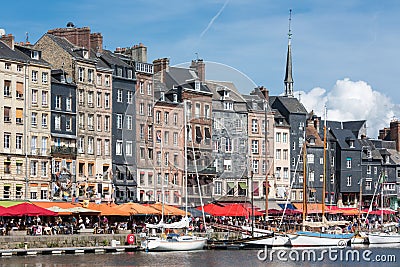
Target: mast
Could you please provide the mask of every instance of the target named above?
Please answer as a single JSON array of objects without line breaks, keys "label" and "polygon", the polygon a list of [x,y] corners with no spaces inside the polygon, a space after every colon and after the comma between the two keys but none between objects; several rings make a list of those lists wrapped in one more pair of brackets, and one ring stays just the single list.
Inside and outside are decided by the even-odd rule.
[{"label": "mast", "polygon": [[325,204],[326,186],[326,159],[327,141],[327,114],[326,107],[325,105],[325,110],[324,131],[323,158],[323,176],[322,195],[322,220],[324,223],[325,215]]},{"label": "mast", "polygon": [[[268,109],[268,104],[267,99],[264,99],[264,105],[265,119],[264,117],[265,123],[264,135],[265,139],[265,159],[266,163],[268,163],[267,156],[269,152],[269,145],[268,134],[269,126],[267,113]],[[268,221],[269,213],[268,214],[269,204],[268,198],[269,194],[269,184],[268,179],[269,171],[266,170],[265,185],[266,189],[265,208],[265,221]],[[251,173],[253,178],[253,170]],[[253,184],[252,184],[252,188],[253,186]],[[252,193],[252,197],[253,197],[253,195]],[[253,180],[252,181],[252,182],[253,183]],[[254,190],[252,192],[253,194],[253,192]]]},{"label": "mast", "polygon": [[186,100],[184,100],[184,174],[185,178],[184,179],[183,184],[185,191],[185,219],[187,216],[188,211],[187,208],[188,197],[187,178],[188,173],[187,170],[187,130],[188,132],[187,125],[187,110]]},{"label": "mast", "polygon": [[307,196],[306,179],[307,174],[306,176],[307,170],[306,172],[307,165],[306,167],[307,155],[306,146],[306,142],[304,139],[303,148],[303,215],[303,229],[304,227],[304,222],[306,221],[307,211]]},{"label": "mast", "polygon": [[[164,187],[164,183],[165,177],[163,177],[163,161],[164,157],[163,153],[162,136],[162,132],[160,129],[160,155],[161,153],[160,160],[160,168],[161,178],[162,196],[162,207],[161,222],[164,222],[164,211],[165,207],[164,206],[165,198]],[[164,228],[162,230],[164,233]]]},{"label": "mast", "polygon": [[383,197],[384,189],[383,191],[385,176],[385,172],[382,172],[382,176],[381,189],[381,223],[383,226],[383,218],[384,220],[383,214],[384,216],[383,211],[384,205],[383,200],[384,202],[384,195]]}]

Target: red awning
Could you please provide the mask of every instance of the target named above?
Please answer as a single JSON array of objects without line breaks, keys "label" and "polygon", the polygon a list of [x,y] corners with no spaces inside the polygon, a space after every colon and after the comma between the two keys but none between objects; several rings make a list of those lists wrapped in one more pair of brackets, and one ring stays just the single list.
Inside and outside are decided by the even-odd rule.
[{"label": "red awning", "polygon": [[30,203],[24,202],[26,203],[23,203],[8,207],[7,210],[8,216],[57,216],[58,214],[59,213],[55,212],[49,210]]}]

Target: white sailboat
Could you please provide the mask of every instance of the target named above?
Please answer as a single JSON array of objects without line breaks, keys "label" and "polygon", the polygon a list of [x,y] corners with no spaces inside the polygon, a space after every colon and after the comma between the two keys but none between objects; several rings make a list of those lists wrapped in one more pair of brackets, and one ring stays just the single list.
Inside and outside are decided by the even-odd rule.
[{"label": "white sailboat", "polygon": [[[382,231],[369,233],[367,235],[369,244],[385,244],[400,243],[400,233],[396,232],[397,230],[397,223],[391,223],[383,224],[384,216],[383,197],[383,193],[384,177],[385,177],[384,173],[382,173],[380,185],[381,185],[381,208],[382,214],[381,212]],[[369,210],[373,209],[372,208],[371,206]],[[368,211],[367,216],[367,218],[369,213]]]},{"label": "white sailboat", "polygon": [[[163,230],[161,236],[156,236],[148,237],[141,242],[141,247],[148,251],[186,251],[199,250],[203,249],[207,242],[207,238],[188,234],[187,230],[189,226],[189,221],[187,209],[187,194],[188,196],[187,187],[187,136],[186,127],[187,123],[186,108],[186,102],[184,102],[184,108],[185,116],[184,114],[185,134],[185,146],[184,144],[185,152],[185,179],[184,183],[185,189],[185,217],[179,222],[169,224],[163,223],[163,215],[164,209],[163,209],[161,222],[157,225],[153,225],[145,224],[149,228],[158,228]],[[185,229],[185,234],[180,235],[175,233],[171,234],[165,234],[164,229]],[[161,143],[161,151],[162,149],[162,141]],[[163,198],[163,206],[164,204],[164,196]]]},{"label": "white sailboat", "polygon": [[[326,138],[327,140],[326,131],[326,116],[325,114],[324,135],[324,160],[323,164],[324,168],[323,174],[322,205],[322,222],[306,222],[307,212],[306,208],[307,204],[306,183],[307,171],[306,159],[307,161],[306,146],[306,142],[304,142],[303,147],[303,208],[303,231],[299,231],[293,234],[289,234],[290,241],[292,246],[297,247],[320,246],[346,246],[354,235],[353,233],[339,233],[334,231],[326,232],[324,228],[338,224],[343,224],[343,222],[328,222],[324,216],[325,210],[325,199],[324,201],[325,193],[326,167]],[[321,231],[304,231],[305,227],[317,228]]]}]

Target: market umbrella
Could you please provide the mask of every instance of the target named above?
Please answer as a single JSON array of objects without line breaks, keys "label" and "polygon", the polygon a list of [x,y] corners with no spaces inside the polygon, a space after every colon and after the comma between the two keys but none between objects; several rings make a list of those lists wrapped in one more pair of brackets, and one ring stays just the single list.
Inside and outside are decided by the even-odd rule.
[{"label": "market umbrella", "polygon": [[[176,207],[169,205],[164,204],[164,215],[171,215],[184,216],[186,212]],[[161,213],[163,208],[163,207],[162,203],[157,203],[153,204],[150,204],[149,206],[157,210]],[[188,216],[192,215],[189,212],[188,211]]]},{"label": "market umbrella", "polygon": [[117,206],[116,209],[122,210],[127,212],[131,215],[157,215],[161,214],[161,212],[149,206],[145,206],[137,203],[129,202]]},{"label": "market umbrella", "polygon": [[10,214],[6,216],[57,216],[58,214],[57,212],[51,211],[49,210],[30,203],[25,202],[25,203],[18,204],[7,208],[7,213],[9,213]]},{"label": "market umbrella", "polygon": [[73,213],[86,214],[97,214],[101,213],[101,212],[97,210],[93,210],[81,207],[79,206],[75,206],[77,207],[74,207],[66,209],[67,210]]},{"label": "market umbrella", "polygon": [[73,213],[67,209],[62,208],[58,206],[51,206],[53,207],[49,207],[45,209],[55,212],[59,213],[57,214],[59,215],[70,215]]},{"label": "market umbrella", "polygon": [[97,210],[101,212],[100,216],[130,216],[130,213],[127,211],[120,209],[118,209],[118,205],[114,204],[109,204],[103,203],[101,204],[89,203],[88,208],[92,210]]},{"label": "market umbrella", "polygon": [[8,213],[8,209],[2,206],[0,206],[0,216],[7,216]]}]

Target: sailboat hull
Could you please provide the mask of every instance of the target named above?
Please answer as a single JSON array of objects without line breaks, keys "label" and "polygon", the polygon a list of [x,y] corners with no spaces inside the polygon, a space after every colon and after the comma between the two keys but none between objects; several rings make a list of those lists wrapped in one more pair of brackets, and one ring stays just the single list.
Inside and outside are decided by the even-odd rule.
[{"label": "sailboat hull", "polygon": [[274,236],[270,237],[266,237],[261,239],[249,241],[244,243],[246,247],[253,247],[257,248],[260,247],[262,248],[266,246],[269,247],[278,247],[291,246],[291,243],[289,237],[285,235],[279,235],[275,234]]},{"label": "sailboat hull", "polygon": [[400,243],[400,234],[394,233],[369,233],[368,236],[369,244],[385,244],[396,243]]},{"label": "sailboat hull", "polygon": [[149,251],[183,251],[202,250],[206,244],[207,238],[188,236],[183,236],[181,237],[172,239],[154,238],[148,239],[142,242],[141,247]]},{"label": "sailboat hull", "polygon": [[352,234],[332,234],[313,232],[298,232],[294,234],[289,234],[290,242],[293,247],[303,247],[326,246],[341,246],[339,247],[347,246],[348,243],[354,235]]}]

